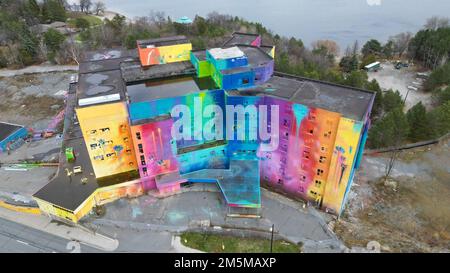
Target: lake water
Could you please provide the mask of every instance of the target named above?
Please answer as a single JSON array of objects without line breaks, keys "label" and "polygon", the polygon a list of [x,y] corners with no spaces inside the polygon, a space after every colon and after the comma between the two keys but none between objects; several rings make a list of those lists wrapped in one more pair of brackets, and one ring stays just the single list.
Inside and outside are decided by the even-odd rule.
[{"label": "lake water", "polygon": [[161,11],[175,19],[185,16],[193,18],[197,14],[205,16],[212,11],[239,16],[251,21],[259,22],[276,33],[286,36],[292,36],[302,39],[306,45],[310,45],[313,41],[320,39],[331,39],[337,41],[343,50],[357,39],[362,44],[372,37],[385,42],[390,36],[406,31],[417,32],[424,24],[426,19],[434,15],[450,17],[450,0],[223,0],[219,1],[207,0],[194,0],[190,1],[182,0],[104,0],[109,10],[115,11],[130,17],[149,15],[151,10]]}]

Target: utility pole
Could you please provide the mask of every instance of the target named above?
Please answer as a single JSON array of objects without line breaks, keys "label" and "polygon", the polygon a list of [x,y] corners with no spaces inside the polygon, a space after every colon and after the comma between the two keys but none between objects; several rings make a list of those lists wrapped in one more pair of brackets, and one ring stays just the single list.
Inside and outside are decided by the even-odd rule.
[{"label": "utility pole", "polygon": [[273,244],[274,228],[274,224],[272,224],[272,226],[270,230],[271,232],[271,236],[270,249],[270,253],[274,252],[273,251]]}]

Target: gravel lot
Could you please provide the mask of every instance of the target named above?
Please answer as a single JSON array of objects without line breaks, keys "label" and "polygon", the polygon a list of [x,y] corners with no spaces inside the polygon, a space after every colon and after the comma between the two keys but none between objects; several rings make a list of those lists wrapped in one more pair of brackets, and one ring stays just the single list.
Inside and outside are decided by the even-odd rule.
[{"label": "gravel lot", "polygon": [[398,90],[402,96],[404,98],[408,92],[408,86],[413,86],[419,89],[417,91],[411,90],[408,95],[406,102],[406,111],[412,107],[420,101],[429,109],[431,105],[431,93],[427,93],[423,92],[421,85],[414,84],[414,82],[422,84],[422,81],[416,77],[416,72],[414,67],[404,68],[398,70],[394,68],[394,64],[390,63],[382,63],[382,69],[377,72],[368,72],[369,80],[376,79],[380,85],[383,90],[393,89],[394,91]]}]

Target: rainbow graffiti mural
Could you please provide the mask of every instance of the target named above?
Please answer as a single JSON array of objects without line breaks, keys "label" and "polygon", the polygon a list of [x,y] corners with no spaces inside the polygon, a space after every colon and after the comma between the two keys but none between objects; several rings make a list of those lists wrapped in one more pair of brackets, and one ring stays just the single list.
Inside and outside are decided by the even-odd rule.
[{"label": "rainbow graffiti mural", "polygon": [[[216,183],[222,192],[228,206],[234,208],[261,209],[261,185],[281,191],[290,196],[300,198],[331,213],[341,214],[355,174],[361,160],[370,124],[369,116],[375,95],[364,91],[328,84],[315,81],[279,74],[274,76],[275,47],[261,45],[261,36],[253,34],[234,33],[222,48],[192,51],[191,43],[183,36],[161,38],[137,42],[141,67],[135,65],[137,60],[117,57],[116,67],[109,71],[105,62],[105,71],[84,73],[90,76],[80,77],[82,82],[77,93],[81,94],[75,109],[84,143],[72,140],[72,156],[66,167],[67,177],[59,177],[54,186],[58,192],[66,192],[63,183],[69,182],[74,192],[88,185],[90,190],[80,190],[80,198],[66,202],[72,209],[55,204],[50,187],[36,197],[39,207],[48,214],[76,222],[89,212],[92,208],[122,197],[140,195],[147,191],[153,191],[163,195],[178,191],[183,183]],[[354,113],[329,102],[321,103],[321,98],[331,101],[338,101],[345,91],[354,92],[345,99],[356,100],[350,106],[362,108]],[[89,158],[92,168],[77,178],[68,174]],[[173,129],[189,132],[193,139],[175,139]],[[263,125],[270,128],[271,140],[261,139]],[[206,124],[214,124],[214,133],[204,131]],[[85,184],[81,188],[71,184],[74,178]],[[172,111],[181,104],[187,112]],[[219,109],[222,115],[210,112],[210,108]],[[210,122],[221,116],[223,123]],[[265,150],[266,144],[274,145],[272,150]],[[268,109],[263,117],[258,109]],[[171,65],[160,67],[170,63],[180,63],[178,67]],[[84,157],[77,155],[85,149]],[[134,73],[139,76],[127,80]],[[213,138],[204,137],[208,132]],[[94,60],[101,66],[102,60]],[[181,123],[186,118],[189,123]]]}]

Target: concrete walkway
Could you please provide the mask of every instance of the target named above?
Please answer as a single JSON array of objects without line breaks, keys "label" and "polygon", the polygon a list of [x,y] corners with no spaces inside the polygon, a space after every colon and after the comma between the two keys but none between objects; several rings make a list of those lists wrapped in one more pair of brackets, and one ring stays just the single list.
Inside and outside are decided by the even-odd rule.
[{"label": "concrete walkway", "polygon": [[305,252],[344,252],[346,248],[338,238],[328,228],[326,219],[321,213],[312,208],[303,208],[303,204],[289,199],[278,194],[262,190],[262,215],[261,219],[233,218],[227,217],[227,208],[222,195],[216,187],[210,185],[200,184],[188,188],[184,188],[181,194],[161,199],[150,196],[144,196],[131,200],[122,199],[106,205],[106,214],[101,218],[93,218],[83,219],[83,225],[95,228],[100,231],[108,227],[116,227],[123,231],[130,230],[138,230],[142,232],[169,232],[174,234],[199,228],[201,222],[208,222],[210,227],[222,227],[226,229],[255,231],[268,233],[273,223],[277,234],[295,243],[303,242]]},{"label": "concrete walkway", "polygon": [[37,65],[35,66],[29,66],[25,68],[21,69],[15,70],[4,69],[0,70],[0,77],[11,77],[28,74],[46,73],[53,72],[75,71],[78,71],[78,66],[65,65],[55,65],[51,66],[45,65]]},{"label": "concrete walkway", "polygon": [[49,217],[42,215],[32,215],[13,211],[0,207],[0,217],[13,222],[19,223],[25,226],[60,237],[72,241],[76,241],[95,248],[105,251],[113,251],[118,248],[119,243],[118,241],[97,233],[97,234],[85,228],[79,227],[74,227],[53,221]]},{"label": "concrete walkway", "polygon": [[204,253],[202,251],[184,246],[181,242],[181,237],[179,236],[173,236],[172,239],[172,247],[176,253]]}]

